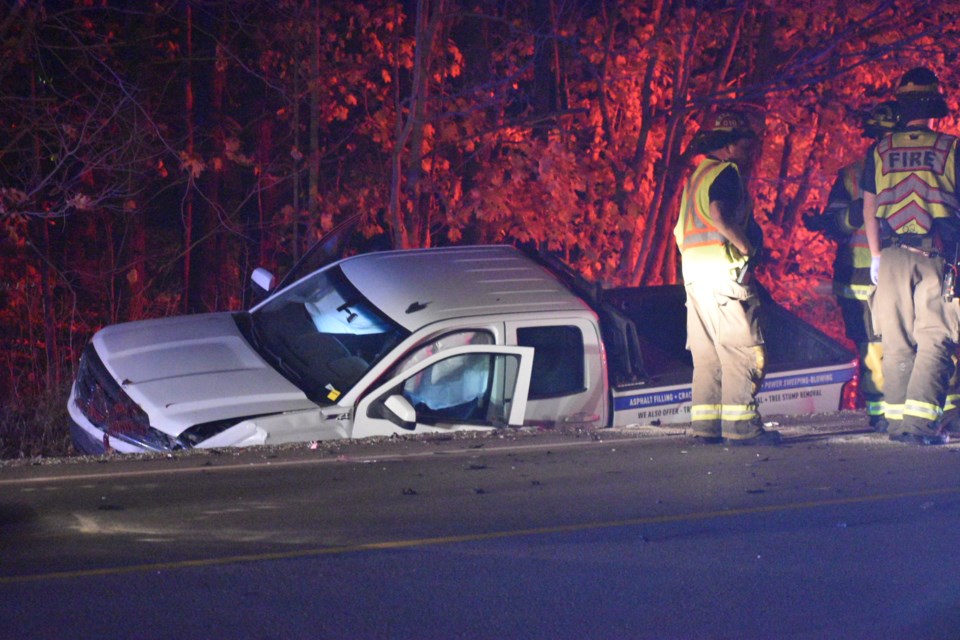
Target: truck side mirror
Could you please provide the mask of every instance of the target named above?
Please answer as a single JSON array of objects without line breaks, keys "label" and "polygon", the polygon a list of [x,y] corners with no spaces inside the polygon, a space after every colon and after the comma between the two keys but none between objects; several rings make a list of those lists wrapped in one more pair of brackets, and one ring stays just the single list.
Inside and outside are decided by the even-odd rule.
[{"label": "truck side mirror", "polygon": [[413,430],[416,428],[416,411],[409,401],[403,396],[399,394],[393,394],[386,398],[382,404],[382,413],[381,417],[404,429]]},{"label": "truck side mirror", "polygon": [[276,284],[276,278],[270,271],[262,267],[258,267],[253,272],[251,276],[251,282],[265,292],[270,292]]}]

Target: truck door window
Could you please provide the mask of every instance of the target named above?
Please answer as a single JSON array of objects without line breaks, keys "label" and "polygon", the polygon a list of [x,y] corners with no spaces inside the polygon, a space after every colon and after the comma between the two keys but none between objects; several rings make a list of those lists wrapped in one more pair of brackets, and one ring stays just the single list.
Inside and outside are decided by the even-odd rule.
[{"label": "truck door window", "polygon": [[417,412],[417,422],[425,424],[450,423],[505,424],[509,415],[520,359],[512,355],[473,353],[453,356],[430,366],[404,381],[400,392],[411,404]]},{"label": "truck door window", "polygon": [[573,326],[517,327],[517,342],[519,346],[527,346],[535,348],[529,395],[529,399],[540,399],[568,395],[581,392],[585,390],[584,372],[585,366],[584,362],[585,352],[583,336],[579,328]]},{"label": "truck door window", "polygon": [[390,375],[395,375],[413,366],[429,357],[446,349],[469,345],[480,345],[495,344],[495,339],[491,332],[483,330],[462,330],[442,335],[437,338],[432,338],[427,342],[419,346],[402,359],[393,369]]}]

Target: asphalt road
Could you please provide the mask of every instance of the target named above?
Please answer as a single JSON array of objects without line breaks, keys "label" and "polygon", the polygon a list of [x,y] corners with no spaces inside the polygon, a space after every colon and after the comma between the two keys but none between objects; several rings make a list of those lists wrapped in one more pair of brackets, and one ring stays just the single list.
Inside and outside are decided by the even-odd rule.
[{"label": "asphalt road", "polygon": [[694,445],[677,429],[644,429],[563,434],[547,433],[288,447],[149,458],[57,461],[0,465],[0,638],[830,638],[960,638],[960,444],[924,448],[898,444],[861,430],[862,416],[846,414],[784,421],[785,445],[774,448],[728,448],[721,445]]}]

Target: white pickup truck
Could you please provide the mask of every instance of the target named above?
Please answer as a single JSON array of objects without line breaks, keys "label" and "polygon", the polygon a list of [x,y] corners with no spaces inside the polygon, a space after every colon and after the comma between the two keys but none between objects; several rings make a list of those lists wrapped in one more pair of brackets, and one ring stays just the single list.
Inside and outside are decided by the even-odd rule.
[{"label": "white pickup truck", "polygon": [[[681,286],[596,291],[559,264],[507,246],[476,246],[369,253],[342,259],[284,285],[249,311],[183,316],[108,326],[95,334],[83,353],[68,405],[75,448],[84,453],[165,451],[201,447],[225,447],[530,425],[543,426],[576,425],[588,428],[687,422],[692,368],[685,345],[684,297]],[[834,411],[840,407],[841,387],[855,375],[854,355],[768,298],[762,322],[768,349],[768,374],[760,396],[763,415]]]}]

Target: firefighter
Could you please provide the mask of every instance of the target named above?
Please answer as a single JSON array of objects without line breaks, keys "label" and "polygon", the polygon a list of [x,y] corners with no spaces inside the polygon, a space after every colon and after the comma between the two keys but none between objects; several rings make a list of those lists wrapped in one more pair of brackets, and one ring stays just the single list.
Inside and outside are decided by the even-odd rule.
[{"label": "firefighter", "polygon": [[[862,157],[840,170],[829,195],[826,207],[819,216],[804,216],[804,224],[809,230],[821,233],[838,243],[833,268],[833,288],[844,323],[846,336],[854,343],[858,351],[860,387],[865,400],[870,427],[881,434],[887,430],[883,400],[882,351],[880,338],[874,331],[871,310],[871,302],[875,289],[870,277],[871,256],[863,223],[863,201],[860,189],[860,181],[865,162]],[[896,101],[887,101],[873,108],[862,121],[862,136],[875,142],[896,128],[899,120]]]},{"label": "firefighter", "polygon": [[687,347],[691,353],[694,367],[692,389],[691,424],[694,439],[706,443],[726,443],[730,445],[771,445],[780,442],[780,432],[765,430],[758,412],[756,396],[764,376],[765,349],[758,322],[759,300],[750,269],[762,246],[762,238],[751,237],[750,230],[760,229],[753,220],[750,203],[741,173],[741,167],[750,159],[756,136],[740,113],[725,111],[715,115],[693,140],[693,151],[703,157],[685,184],[679,217],[674,232],[680,252],[687,307]]},{"label": "firefighter", "polygon": [[953,355],[957,346],[960,312],[956,299],[944,297],[943,284],[947,255],[952,259],[960,236],[957,232],[957,137],[931,129],[932,121],[948,114],[935,72],[919,66],[903,75],[895,95],[904,129],[887,135],[869,149],[861,185],[864,195],[864,217],[871,257],[871,279],[877,287],[874,311],[882,342],[885,410],[890,440],[923,445],[943,445],[950,439],[942,429],[941,418],[949,381],[954,370]]}]

